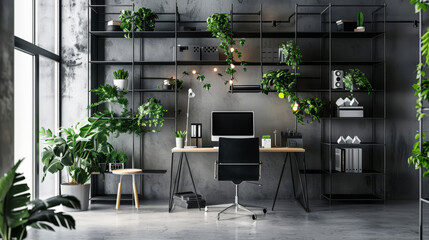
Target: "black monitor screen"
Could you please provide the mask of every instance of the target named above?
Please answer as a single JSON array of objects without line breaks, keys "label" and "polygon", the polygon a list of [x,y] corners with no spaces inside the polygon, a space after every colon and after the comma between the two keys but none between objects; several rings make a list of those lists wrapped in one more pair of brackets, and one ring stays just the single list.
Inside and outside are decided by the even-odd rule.
[{"label": "black monitor screen", "polygon": [[253,126],[253,112],[212,112],[212,135],[217,136],[252,136],[254,133]]}]

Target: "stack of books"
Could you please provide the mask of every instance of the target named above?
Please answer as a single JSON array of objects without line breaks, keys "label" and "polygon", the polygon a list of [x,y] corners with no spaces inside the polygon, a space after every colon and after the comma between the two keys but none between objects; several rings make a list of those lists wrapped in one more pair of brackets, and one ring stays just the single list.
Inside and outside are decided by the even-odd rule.
[{"label": "stack of books", "polygon": [[195,147],[201,148],[202,146],[202,124],[200,123],[191,123],[191,133],[190,131],[191,142],[190,146],[197,146]]},{"label": "stack of books", "polygon": [[[194,192],[180,192],[182,193],[177,193],[173,195],[175,205],[186,209],[197,208],[198,208],[198,204]],[[206,202],[199,193],[197,195],[200,207],[203,208],[206,206]]]},{"label": "stack of books", "polygon": [[336,148],[335,151],[335,170],[339,172],[354,173],[362,173],[362,148]]}]

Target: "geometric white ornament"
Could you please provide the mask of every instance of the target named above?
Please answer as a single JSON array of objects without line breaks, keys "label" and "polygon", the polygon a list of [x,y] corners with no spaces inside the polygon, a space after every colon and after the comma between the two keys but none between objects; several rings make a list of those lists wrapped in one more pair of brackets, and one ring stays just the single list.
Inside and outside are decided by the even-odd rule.
[{"label": "geometric white ornament", "polygon": [[346,144],[346,141],[343,136],[340,136],[337,141],[338,144]]},{"label": "geometric white ornament", "polygon": [[350,106],[351,100],[350,99],[346,97],[344,100],[344,106]]},{"label": "geometric white ornament", "polygon": [[360,144],[361,142],[361,140],[357,137],[359,136],[354,136],[353,140],[352,141],[353,144]]},{"label": "geometric white ornament", "polygon": [[354,139],[349,136],[347,136],[347,139],[346,137],[345,142],[348,144],[352,144],[353,140]]},{"label": "geometric white ornament", "polygon": [[359,103],[356,98],[353,98],[350,103],[350,106],[358,106],[359,104]]},{"label": "geometric white ornament", "polygon": [[340,98],[338,98],[336,102],[336,104],[338,107],[343,106],[344,106],[344,99]]}]

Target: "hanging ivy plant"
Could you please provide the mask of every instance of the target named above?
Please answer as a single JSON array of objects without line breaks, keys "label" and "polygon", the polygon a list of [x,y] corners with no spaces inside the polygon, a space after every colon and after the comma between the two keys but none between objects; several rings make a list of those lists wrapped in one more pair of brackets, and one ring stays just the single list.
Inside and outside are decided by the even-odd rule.
[{"label": "hanging ivy plant", "polygon": [[296,85],[296,81],[295,74],[288,71],[288,69],[281,69],[277,70],[273,70],[269,71],[263,75],[261,82],[262,93],[267,95],[272,85],[276,88],[279,98],[286,98],[291,104],[291,108],[298,122],[304,125],[304,115],[308,115],[311,119],[311,122],[316,121],[320,122],[321,115],[327,104],[326,102],[318,98],[308,98],[300,99],[296,94],[295,89]]},{"label": "hanging ivy plant", "polygon": [[[423,177],[425,177],[429,176],[429,142],[427,141],[423,141],[422,144],[422,151],[420,151],[420,145],[419,141],[420,135],[416,133],[415,140],[417,141],[413,146],[412,153],[414,154],[408,158],[408,161],[409,165],[414,165],[415,169],[417,170],[421,168],[425,168],[427,170],[423,172]],[[422,139],[423,139],[427,138],[423,132]]]},{"label": "hanging ivy plant", "polygon": [[[229,18],[229,14],[225,13],[215,13],[210,16],[207,20],[207,31],[211,32],[213,37],[215,37],[221,41],[218,47],[222,49],[226,56],[226,62],[228,63],[229,67],[226,68],[225,73],[232,76],[236,71],[234,64],[234,52],[240,61],[240,65],[244,66],[248,64],[244,63],[246,62],[241,61],[242,53],[233,47],[238,43],[233,39],[233,35]],[[241,38],[239,42],[239,46],[244,46],[245,42],[245,38]],[[244,67],[243,72],[248,70]]]},{"label": "hanging ivy plant", "polygon": [[353,98],[353,92],[355,86],[358,91],[362,88],[368,90],[368,94],[370,94],[373,89],[372,85],[371,84],[363,72],[358,69],[349,69],[346,73],[343,79],[344,85],[346,90],[350,91],[351,95],[350,94],[350,98]]},{"label": "hanging ivy plant", "polygon": [[283,41],[281,45],[279,47],[283,55],[283,59],[281,59],[281,63],[285,63],[286,65],[291,66],[294,70],[302,61],[302,57],[301,53],[300,46],[296,44],[293,40],[292,40],[285,42]]},{"label": "hanging ivy plant", "polygon": [[[157,18],[158,20],[158,15],[150,9],[146,8],[140,8],[136,11],[122,10],[119,16],[121,23],[120,28],[127,33],[123,36],[126,38],[130,38],[130,34],[134,31],[134,32],[138,29],[141,31],[154,31],[155,27],[155,22]],[[134,29],[133,26],[133,21],[134,23]]]}]

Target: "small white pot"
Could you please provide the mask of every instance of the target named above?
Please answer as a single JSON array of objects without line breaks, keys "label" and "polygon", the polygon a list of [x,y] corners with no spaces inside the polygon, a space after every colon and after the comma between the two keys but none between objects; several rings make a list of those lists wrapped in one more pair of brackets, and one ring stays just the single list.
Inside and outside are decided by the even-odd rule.
[{"label": "small white pot", "polygon": [[176,148],[184,148],[184,138],[176,138]]},{"label": "small white pot", "polygon": [[119,88],[121,90],[127,90],[128,88],[128,79],[114,79],[113,81],[115,86]]},{"label": "small white pot", "polygon": [[262,147],[265,148],[271,148],[271,139],[262,139]]}]

